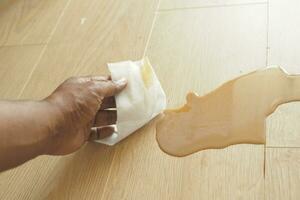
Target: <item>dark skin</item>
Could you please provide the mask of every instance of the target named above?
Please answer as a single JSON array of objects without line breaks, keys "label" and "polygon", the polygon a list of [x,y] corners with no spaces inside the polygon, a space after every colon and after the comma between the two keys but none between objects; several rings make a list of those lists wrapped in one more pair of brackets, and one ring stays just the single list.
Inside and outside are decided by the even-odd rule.
[{"label": "dark skin", "polygon": [[0,101],[0,172],[17,166],[40,155],[66,155],[74,152],[89,140],[101,139],[110,135],[115,131],[111,125],[116,124],[116,110],[112,110],[115,106],[114,96],[126,87],[127,81],[124,79],[114,82],[109,77],[97,76],[89,76],[85,77],[76,77],[68,79],[64,82],[48,97],[40,101]]}]

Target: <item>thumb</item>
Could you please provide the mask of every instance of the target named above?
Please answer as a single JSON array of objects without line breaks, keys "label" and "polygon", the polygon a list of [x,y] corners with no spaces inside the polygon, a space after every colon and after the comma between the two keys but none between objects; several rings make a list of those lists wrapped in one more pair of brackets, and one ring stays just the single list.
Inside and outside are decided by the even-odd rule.
[{"label": "thumb", "polygon": [[114,96],[115,95],[121,91],[125,88],[127,84],[127,80],[124,78],[114,81],[110,80],[102,81],[98,81],[95,83],[96,87],[96,92],[100,95],[104,97]]}]

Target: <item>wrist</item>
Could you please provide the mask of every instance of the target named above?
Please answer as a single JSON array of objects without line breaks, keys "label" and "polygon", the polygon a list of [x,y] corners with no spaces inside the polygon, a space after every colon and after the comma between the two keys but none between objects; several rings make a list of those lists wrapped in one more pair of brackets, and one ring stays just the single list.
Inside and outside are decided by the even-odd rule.
[{"label": "wrist", "polygon": [[0,101],[0,128],[1,132],[0,137],[0,171],[6,169],[16,166],[40,155],[47,154],[51,144],[52,136],[51,137],[52,130],[51,123],[49,123],[49,116],[52,116],[50,107],[43,101]]},{"label": "wrist", "polygon": [[29,158],[31,157],[35,157],[39,155],[46,154],[48,148],[51,143],[52,133],[53,128],[49,119],[53,115],[51,110],[49,106],[45,101],[1,101],[0,104],[1,111],[0,120],[1,121],[0,130],[4,132],[0,136],[1,141],[5,141],[5,143],[2,142],[0,146],[8,149],[14,149],[14,151],[10,150],[5,150],[7,151],[16,152],[20,151],[20,153],[16,153],[16,158],[19,154]]},{"label": "wrist", "polygon": [[57,106],[56,100],[53,98],[49,98],[49,97],[39,102],[43,105],[43,109],[42,109],[45,114],[46,118],[45,125],[46,123],[46,128],[45,132],[47,136],[47,140],[45,141],[44,150],[44,154],[49,155],[53,155],[53,153],[56,149],[59,144],[60,140],[59,141],[60,133],[62,128],[61,125],[64,120],[65,120],[64,117],[62,109],[58,104]]},{"label": "wrist", "polygon": [[46,100],[40,100],[42,101],[37,101],[33,103],[34,108],[35,112],[31,115],[35,117],[36,125],[36,129],[39,140],[37,146],[38,149],[41,155],[44,155],[49,154],[55,145],[54,140],[54,138],[57,134],[57,130],[58,122],[57,124],[59,113],[58,109]]}]

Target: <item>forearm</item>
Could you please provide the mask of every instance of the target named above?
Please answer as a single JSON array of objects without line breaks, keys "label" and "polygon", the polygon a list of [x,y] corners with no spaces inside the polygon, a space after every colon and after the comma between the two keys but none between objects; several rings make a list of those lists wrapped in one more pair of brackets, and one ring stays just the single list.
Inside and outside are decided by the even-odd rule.
[{"label": "forearm", "polygon": [[64,155],[75,152],[88,141],[93,131],[97,138],[101,138],[101,135],[108,135],[114,133],[114,128],[110,126],[116,123],[117,117],[115,112],[108,112],[106,108],[116,108],[114,97],[116,94],[125,88],[127,83],[125,79],[121,79],[117,81],[113,81],[107,76],[85,76],[83,77],[76,77],[70,78],[65,81],[51,94],[44,101],[0,101],[0,172],[7,169],[14,167],[40,155],[46,154],[49,155]]},{"label": "forearm", "polygon": [[47,102],[41,101],[0,101],[0,171],[2,171],[14,167],[40,155],[45,154],[47,150],[47,146],[51,135],[49,119],[49,110]]}]

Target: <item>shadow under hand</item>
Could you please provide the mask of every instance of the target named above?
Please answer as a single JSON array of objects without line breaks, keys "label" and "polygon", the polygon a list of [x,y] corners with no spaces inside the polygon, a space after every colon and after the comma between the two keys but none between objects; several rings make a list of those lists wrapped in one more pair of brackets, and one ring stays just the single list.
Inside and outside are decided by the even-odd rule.
[{"label": "shadow under hand", "polygon": [[88,143],[78,151],[72,155],[61,157],[48,179],[42,191],[43,195],[36,199],[100,199],[104,192],[104,188],[108,179],[109,173],[113,161],[114,159],[113,178],[116,174],[125,172],[118,170],[121,163],[131,168],[132,163],[136,163],[135,158],[137,155],[140,162],[141,155],[149,155],[148,160],[157,159],[152,156],[153,151],[157,151],[161,154],[164,154],[159,149],[155,139],[155,123],[161,117],[157,117],[149,122],[149,123],[119,143],[113,146],[108,146],[97,143]]}]

